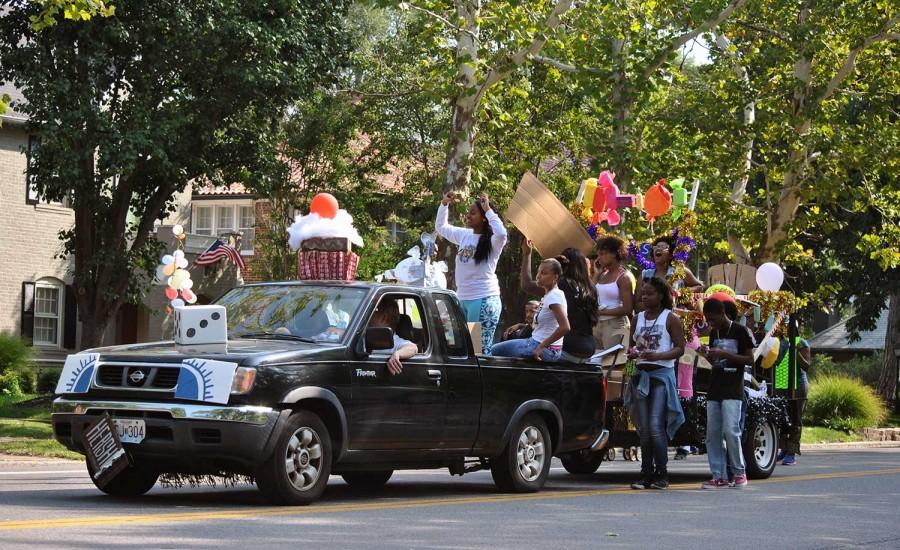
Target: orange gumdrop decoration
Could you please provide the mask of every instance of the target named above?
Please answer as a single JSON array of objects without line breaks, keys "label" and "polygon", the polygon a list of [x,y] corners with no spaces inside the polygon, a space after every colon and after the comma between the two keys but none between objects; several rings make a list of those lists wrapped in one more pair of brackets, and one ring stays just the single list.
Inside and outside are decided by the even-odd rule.
[{"label": "orange gumdrop decoration", "polygon": [[334,219],[338,211],[338,201],[334,196],[328,193],[320,193],[315,195],[310,204],[310,213],[316,213],[323,218]]},{"label": "orange gumdrop decoration", "polygon": [[671,194],[664,185],[666,180],[662,179],[648,189],[644,197],[644,209],[647,215],[647,219],[652,222],[654,219],[667,213],[671,207],[672,203]]}]

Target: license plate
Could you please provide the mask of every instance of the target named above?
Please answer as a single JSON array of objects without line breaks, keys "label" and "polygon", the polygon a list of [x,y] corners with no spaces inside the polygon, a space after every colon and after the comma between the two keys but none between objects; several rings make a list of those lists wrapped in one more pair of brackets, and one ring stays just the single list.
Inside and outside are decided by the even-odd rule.
[{"label": "license plate", "polygon": [[118,432],[119,438],[122,443],[141,443],[145,437],[146,431],[145,421],[133,419],[113,419]]}]

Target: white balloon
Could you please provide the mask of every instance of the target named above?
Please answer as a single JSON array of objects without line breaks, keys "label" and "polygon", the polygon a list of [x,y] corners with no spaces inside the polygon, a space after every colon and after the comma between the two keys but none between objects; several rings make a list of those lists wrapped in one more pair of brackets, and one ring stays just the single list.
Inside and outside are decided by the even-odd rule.
[{"label": "white balloon", "polygon": [[188,267],[188,261],[183,257],[182,257],[176,260],[176,266],[181,269],[184,269]]},{"label": "white balloon", "polygon": [[163,265],[168,265],[174,262],[175,258],[171,255],[167,254],[162,257],[161,261]]},{"label": "white balloon", "polygon": [[185,254],[184,253],[182,250],[176,250],[173,254],[173,255],[176,261],[177,260],[180,258],[184,258]]},{"label": "white balloon", "polygon": [[175,280],[174,275],[167,278],[167,285],[171,288],[178,290],[179,288],[176,284]]},{"label": "white balloon", "polygon": [[776,263],[768,262],[763,264],[757,269],[756,276],[756,281],[759,288],[765,291],[779,291],[784,281],[784,274],[782,269]]},{"label": "white balloon", "polygon": [[167,280],[167,276],[164,274],[163,269],[164,265],[160,265],[159,267],[158,265],[155,275],[155,282],[162,282]]},{"label": "white balloon", "polygon": [[173,308],[180,307],[184,307],[185,305],[185,301],[179,298],[178,298],[171,300],[170,304]]},{"label": "white balloon", "polygon": [[182,289],[191,289],[194,285],[192,279],[188,278],[182,284]]},{"label": "white balloon", "polygon": [[182,225],[178,224],[177,224],[172,227],[172,233],[176,236],[180,235],[184,233],[184,229]]}]

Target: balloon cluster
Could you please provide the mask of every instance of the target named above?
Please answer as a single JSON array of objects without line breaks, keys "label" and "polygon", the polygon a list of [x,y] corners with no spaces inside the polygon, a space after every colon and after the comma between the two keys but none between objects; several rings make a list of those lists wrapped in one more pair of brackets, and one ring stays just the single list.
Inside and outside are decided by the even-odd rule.
[{"label": "balloon cluster", "polygon": [[186,304],[194,304],[197,300],[196,294],[192,291],[193,281],[187,268],[189,264],[181,247],[185,237],[184,228],[180,225],[174,225],[172,231],[179,242],[179,248],[171,254],[166,254],[161,258],[161,262],[157,269],[157,278],[167,283],[165,294],[169,304],[166,311],[171,313],[171,308],[182,307]]},{"label": "balloon cluster", "polygon": [[605,170],[596,178],[587,179],[582,182],[576,202],[580,202],[583,207],[581,214],[583,218],[590,220],[591,224],[595,225],[605,222],[611,227],[619,225],[621,221],[621,216],[617,209],[634,206],[634,197],[630,195],[620,195],[618,186],[614,183],[615,173]]}]

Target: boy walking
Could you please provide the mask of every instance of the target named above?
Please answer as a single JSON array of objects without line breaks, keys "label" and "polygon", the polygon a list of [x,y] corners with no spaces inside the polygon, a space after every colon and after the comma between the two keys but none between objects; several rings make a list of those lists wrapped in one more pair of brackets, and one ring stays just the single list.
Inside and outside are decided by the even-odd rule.
[{"label": "boy walking", "polygon": [[[707,450],[712,479],[703,484],[703,489],[714,489],[730,487],[743,488],[748,485],[741,445],[741,411],[744,398],[744,366],[753,364],[752,351],[753,345],[748,330],[727,318],[722,301],[710,299],[703,305],[703,314],[711,329],[709,346],[702,346],[700,351],[713,365],[707,397]],[[728,468],[734,474],[734,483],[730,485],[728,479]]]}]

